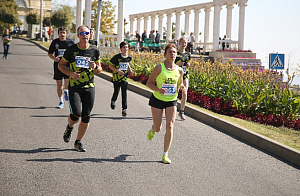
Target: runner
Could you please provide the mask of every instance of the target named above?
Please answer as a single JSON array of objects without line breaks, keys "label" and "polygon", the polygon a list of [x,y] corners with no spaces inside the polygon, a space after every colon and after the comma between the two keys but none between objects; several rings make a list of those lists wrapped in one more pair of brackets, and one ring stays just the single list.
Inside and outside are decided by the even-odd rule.
[{"label": "runner", "polygon": [[[82,145],[81,141],[85,134],[89,125],[90,118],[90,114],[92,110],[94,104],[95,94],[94,74],[99,74],[102,70],[100,63],[100,55],[99,51],[96,47],[89,44],[90,29],[85,25],[83,25],[77,28],[77,35],[79,39],[79,43],[73,45],[65,51],[64,55],[58,66],[61,71],[65,74],[69,76],[69,96],[70,114],[68,118],[68,124],[63,136],[64,141],[67,143],[70,141],[73,127],[78,121],[81,116],[81,121],[78,127],[78,132],[76,140],[74,144],[75,149],[80,152],[85,152],[86,150]],[[70,65],[70,70],[66,66],[69,61]]]},{"label": "runner", "polygon": [[3,44],[4,50],[4,54],[2,58],[3,59],[8,59],[8,57],[7,57],[9,49],[10,43],[12,40],[12,36],[9,32],[9,29],[5,29],[3,34],[2,37]]},{"label": "runner", "polygon": [[[183,84],[188,91],[189,81],[189,73],[188,68],[190,65],[189,60],[190,62],[191,56],[190,52],[185,51],[187,44],[187,39],[183,37],[179,39],[179,48],[176,59],[175,58],[175,63],[181,67],[183,67],[182,68],[184,72],[183,80]],[[186,119],[184,115],[184,110],[187,98],[187,91],[182,91],[181,106],[179,112],[179,116],[181,120],[185,120]]]},{"label": "runner", "polygon": [[[166,59],[164,62],[154,68],[153,71],[150,75],[146,85],[152,90],[154,91],[149,101],[151,108],[153,118],[153,122],[152,129],[148,133],[148,138],[150,141],[154,138],[155,134],[161,130],[162,123],[163,111],[165,108],[166,128],[166,132],[164,138],[164,153],[162,159],[163,163],[171,164],[171,161],[168,157],[168,152],[172,142],[173,136],[173,129],[175,121],[176,114],[177,98],[179,87],[184,91],[186,90],[182,83],[183,79],[183,70],[178,66],[174,62],[177,54],[177,50],[175,44],[167,44],[166,46],[164,55]],[[154,84],[156,81],[157,85]]]},{"label": "runner", "polygon": [[94,40],[94,28],[91,28],[90,31],[90,37],[89,42],[90,44],[95,46],[98,47],[98,43],[97,40]]},{"label": "runner", "polygon": [[120,53],[116,55],[110,60],[111,64],[109,66],[110,69],[113,70],[113,76],[112,80],[114,89],[114,91],[113,95],[111,99],[111,109],[115,109],[115,103],[117,99],[120,89],[121,87],[122,95],[122,116],[126,116],[127,114],[127,89],[128,83],[127,81],[128,77],[128,73],[132,72],[132,71],[129,64],[132,59],[132,57],[128,55],[129,48],[129,44],[126,40],[120,43],[120,45],[121,53]]},{"label": "runner", "polygon": [[[74,43],[71,39],[67,38],[67,34],[68,32],[66,28],[61,26],[58,30],[58,34],[59,38],[56,39],[51,42],[48,53],[49,58],[50,58],[55,61],[54,62],[53,67],[54,65],[54,74],[53,79],[56,80],[57,88],[57,94],[59,98],[59,105],[55,108],[60,109],[64,108],[63,94],[63,90],[64,92],[64,96],[66,101],[68,101],[69,100],[68,95],[68,87],[69,81],[68,76],[62,73],[58,68],[58,64],[60,61],[64,53],[67,48],[74,44]],[[63,80],[61,79],[64,79],[64,90],[63,87]]]}]

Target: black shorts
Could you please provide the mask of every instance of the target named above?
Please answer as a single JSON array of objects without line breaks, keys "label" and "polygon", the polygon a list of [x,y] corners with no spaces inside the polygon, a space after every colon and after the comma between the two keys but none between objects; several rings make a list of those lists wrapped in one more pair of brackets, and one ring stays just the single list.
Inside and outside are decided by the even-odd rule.
[{"label": "black shorts", "polygon": [[69,99],[70,113],[73,114],[78,117],[82,117],[89,116],[92,110],[94,104],[95,96],[95,88],[69,88]]},{"label": "black shorts", "polygon": [[152,94],[149,101],[149,105],[156,108],[160,109],[164,109],[168,107],[178,106],[177,105],[177,100],[167,102],[163,101],[162,101],[158,99]]},{"label": "black shorts", "polygon": [[62,80],[64,78],[65,79],[69,79],[69,76],[66,75],[60,71],[58,67],[58,63],[54,63],[54,74],[53,79],[56,80]]}]

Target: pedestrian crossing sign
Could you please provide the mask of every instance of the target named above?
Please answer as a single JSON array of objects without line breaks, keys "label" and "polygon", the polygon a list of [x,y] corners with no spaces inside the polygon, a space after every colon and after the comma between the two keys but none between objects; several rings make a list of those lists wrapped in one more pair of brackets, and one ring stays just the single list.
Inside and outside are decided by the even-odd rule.
[{"label": "pedestrian crossing sign", "polygon": [[269,58],[269,68],[272,69],[284,69],[284,54],[274,53],[270,53]]}]

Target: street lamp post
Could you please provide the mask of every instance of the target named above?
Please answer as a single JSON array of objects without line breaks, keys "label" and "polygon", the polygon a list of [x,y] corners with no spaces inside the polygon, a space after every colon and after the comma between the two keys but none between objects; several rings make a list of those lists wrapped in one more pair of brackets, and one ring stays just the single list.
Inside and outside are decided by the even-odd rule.
[{"label": "street lamp post", "polygon": [[98,0],[98,13],[97,17],[96,32],[96,37],[95,37],[98,43],[99,43],[100,36],[99,35],[100,30],[101,18],[101,12],[102,0]]},{"label": "street lamp post", "polygon": [[40,5],[40,37],[41,41],[45,41],[42,39],[42,33],[43,19],[43,0],[41,0]]}]

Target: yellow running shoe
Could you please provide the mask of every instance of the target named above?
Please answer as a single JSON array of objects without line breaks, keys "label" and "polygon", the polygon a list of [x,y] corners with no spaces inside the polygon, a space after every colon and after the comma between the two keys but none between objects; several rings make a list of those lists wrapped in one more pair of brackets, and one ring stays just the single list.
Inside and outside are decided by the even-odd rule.
[{"label": "yellow running shoe", "polygon": [[154,136],[155,136],[156,132],[155,132],[151,129],[148,133],[148,140],[151,140],[149,141],[153,140]]},{"label": "yellow running shoe", "polygon": [[166,164],[171,164],[171,160],[168,158],[167,154],[164,154],[162,158],[162,162]]}]

